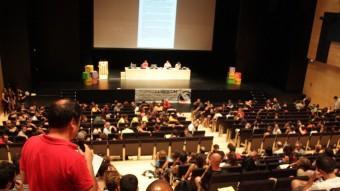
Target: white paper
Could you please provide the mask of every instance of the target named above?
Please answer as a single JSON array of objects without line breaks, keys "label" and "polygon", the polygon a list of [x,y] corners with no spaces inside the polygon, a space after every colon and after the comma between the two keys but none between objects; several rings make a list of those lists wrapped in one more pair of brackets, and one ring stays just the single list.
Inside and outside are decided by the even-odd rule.
[{"label": "white paper", "polygon": [[96,154],[94,154],[92,162],[94,175],[96,175],[102,163],[103,159],[102,157]]},{"label": "white paper", "polygon": [[233,187],[231,186],[228,187],[218,188],[218,191],[235,191]]}]

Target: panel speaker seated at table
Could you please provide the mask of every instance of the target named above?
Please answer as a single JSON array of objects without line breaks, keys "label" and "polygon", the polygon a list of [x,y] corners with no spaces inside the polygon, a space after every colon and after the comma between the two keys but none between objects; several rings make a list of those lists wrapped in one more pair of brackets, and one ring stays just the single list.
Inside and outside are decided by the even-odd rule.
[{"label": "panel speaker seated at table", "polygon": [[137,65],[133,63],[131,63],[130,66],[131,69],[133,69],[137,68]]},{"label": "panel speaker seated at table", "polygon": [[172,67],[171,63],[167,60],[164,64],[164,68],[167,69],[173,68]]}]

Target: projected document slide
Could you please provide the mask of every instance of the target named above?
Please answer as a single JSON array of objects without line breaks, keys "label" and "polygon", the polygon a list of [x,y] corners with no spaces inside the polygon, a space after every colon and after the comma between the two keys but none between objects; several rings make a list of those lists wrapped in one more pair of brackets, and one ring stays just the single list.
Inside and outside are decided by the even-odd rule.
[{"label": "projected document slide", "polygon": [[138,31],[138,35],[137,48],[174,48],[175,35],[176,17],[177,0],[140,0],[139,3]]}]

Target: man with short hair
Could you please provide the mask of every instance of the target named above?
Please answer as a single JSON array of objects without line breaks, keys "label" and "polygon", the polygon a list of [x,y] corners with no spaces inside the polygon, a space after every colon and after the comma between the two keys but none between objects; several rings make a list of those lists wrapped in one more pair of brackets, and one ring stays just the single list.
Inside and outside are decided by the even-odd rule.
[{"label": "man with short hair", "polygon": [[171,191],[173,190],[171,186],[168,182],[164,180],[159,179],[154,181],[148,186],[146,191]]},{"label": "man with short hair", "polygon": [[81,113],[79,104],[73,101],[65,99],[61,99],[52,103],[47,112],[49,125],[49,133],[45,135],[34,136],[27,140],[22,150],[22,156],[20,162],[20,169],[23,181],[28,183],[30,190],[37,191],[72,191],[76,190],[87,191],[97,191],[97,186],[92,166],[93,152],[86,144],[84,153],[77,148],[79,147],[70,141],[78,134]]},{"label": "man with short hair", "polygon": [[195,179],[195,183],[198,191],[205,190],[207,190],[209,185],[209,182],[214,174],[218,174],[221,173],[221,169],[220,164],[222,160],[222,157],[220,153],[216,152],[213,152],[209,157],[209,168],[203,173],[201,177],[196,177]]},{"label": "man with short hair", "polygon": [[307,182],[305,181],[294,180],[292,183],[292,189],[295,191],[307,191],[322,190],[326,190],[328,191],[333,188],[337,188],[340,187],[340,177],[337,177],[335,173],[336,163],[336,161],[330,157],[326,156],[320,156],[316,161],[316,170],[312,176],[311,176]]},{"label": "man with short hair", "polygon": [[138,191],[138,180],[136,176],[132,174],[126,174],[128,175],[124,175],[120,180],[120,191]]}]

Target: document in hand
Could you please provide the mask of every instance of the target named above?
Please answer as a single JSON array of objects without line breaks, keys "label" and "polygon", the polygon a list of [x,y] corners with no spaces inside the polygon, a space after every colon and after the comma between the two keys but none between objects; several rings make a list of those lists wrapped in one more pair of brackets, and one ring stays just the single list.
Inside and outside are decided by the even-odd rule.
[{"label": "document in hand", "polygon": [[95,175],[96,175],[103,161],[103,158],[100,156],[96,154],[94,154],[92,162],[93,167],[93,171]]}]

